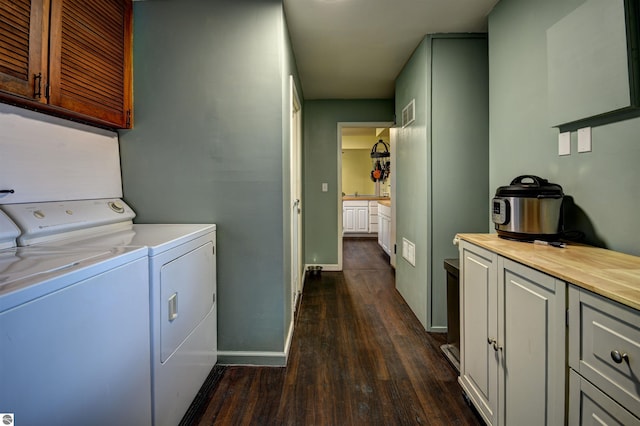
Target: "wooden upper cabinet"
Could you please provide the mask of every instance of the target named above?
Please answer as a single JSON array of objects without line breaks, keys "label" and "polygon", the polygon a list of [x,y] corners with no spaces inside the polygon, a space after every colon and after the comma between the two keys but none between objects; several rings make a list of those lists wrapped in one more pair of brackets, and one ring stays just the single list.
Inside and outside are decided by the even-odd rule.
[{"label": "wooden upper cabinet", "polygon": [[126,128],[131,126],[131,52],[131,0],[52,0],[51,5],[50,104],[114,124],[118,127]]},{"label": "wooden upper cabinet", "polygon": [[[11,102],[33,107],[54,114],[112,128],[131,128],[132,121],[132,0],[0,0],[1,13],[0,28],[0,97]],[[38,87],[42,87],[41,98],[37,98]]]},{"label": "wooden upper cabinet", "polygon": [[0,0],[0,91],[4,94],[16,95],[37,102],[46,102],[45,89],[47,82],[47,58],[49,13],[48,0]]}]

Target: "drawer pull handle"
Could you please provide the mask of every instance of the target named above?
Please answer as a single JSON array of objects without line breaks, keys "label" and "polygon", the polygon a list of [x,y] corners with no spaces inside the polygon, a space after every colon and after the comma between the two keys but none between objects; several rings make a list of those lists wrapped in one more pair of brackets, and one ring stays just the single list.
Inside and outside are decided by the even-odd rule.
[{"label": "drawer pull handle", "polygon": [[627,354],[626,353],[622,353],[622,355],[618,350],[614,350],[612,351],[611,352],[611,357],[614,362],[618,364],[620,364],[624,361],[628,363],[629,362],[629,358]]}]

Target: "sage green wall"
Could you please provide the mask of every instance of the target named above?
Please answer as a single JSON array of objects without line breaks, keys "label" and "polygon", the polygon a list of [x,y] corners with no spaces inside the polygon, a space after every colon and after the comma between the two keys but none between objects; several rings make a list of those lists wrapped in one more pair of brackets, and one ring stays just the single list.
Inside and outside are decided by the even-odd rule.
[{"label": "sage green wall", "polygon": [[285,302],[285,314],[284,321],[285,333],[290,327],[292,332],[294,312],[292,306],[287,306],[291,301],[294,290],[292,286],[291,243],[291,221],[292,217],[291,180],[290,160],[291,150],[291,122],[292,118],[290,112],[292,105],[293,94],[290,87],[290,79],[292,75],[301,109],[304,108],[304,95],[302,90],[289,32],[283,10],[281,11],[279,24],[281,41],[284,50],[281,55],[282,67],[282,131],[283,139],[282,154],[283,190],[284,210],[283,218],[284,286],[283,298]]},{"label": "sage green wall", "polygon": [[[558,129],[549,128],[546,30],[582,4],[584,0],[501,0],[489,16],[490,100],[490,190],[490,197],[498,186],[507,184],[515,177],[522,174],[536,174],[561,185],[565,193],[573,199],[575,205],[568,208],[566,229],[578,229],[587,233],[589,243],[640,256],[640,223],[638,216],[640,204],[640,119],[637,118],[592,128],[593,152],[577,153],[576,133],[572,133],[571,156],[558,157]],[[576,78],[580,78],[580,70],[576,70]]]},{"label": "sage green wall", "polygon": [[[445,259],[458,257],[457,248],[451,243],[458,232],[487,232],[489,211],[488,186],[488,76],[487,43],[485,35],[471,35],[442,34],[425,37],[396,80],[396,115],[400,116],[402,109],[415,98],[415,121],[397,132],[396,239],[398,254],[396,265],[396,286],[425,328],[430,331],[445,331],[447,326],[446,275],[443,264]],[[405,260],[401,251],[403,237],[415,244],[415,267]]]},{"label": "sage green wall", "polygon": [[488,63],[487,40],[482,34],[472,39],[470,34],[456,38],[441,37],[433,41],[432,79],[431,176],[431,275],[430,326],[431,330],[444,329],[447,323],[445,258],[459,258],[458,248],[451,243],[456,233],[488,232],[487,219],[489,215],[489,200],[486,196],[489,171],[489,110]]},{"label": "sage green wall", "polygon": [[[134,2],[134,52],[135,128],[120,133],[124,196],[138,214],[136,221],[142,223],[216,223],[218,227],[218,347],[221,352],[255,352],[256,358],[246,357],[238,362],[280,363],[291,317],[288,225],[289,170],[288,75],[296,70],[288,40],[281,1],[272,0],[235,1],[231,0],[167,0]],[[221,360],[235,362],[232,356]]]},{"label": "sage green wall", "polygon": [[[338,195],[337,191],[338,163],[338,122],[394,122],[394,100],[307,100],[304,105],[303,116],[304,125],[303,148],[304,161],[303,190],[304,253],[306,264],[323,264],[338,265]],[[323,182],[328,183],[328,192],[321,192]]]},{"label": "sage green wall", "polygon": [[[428,243],[429,231],[429,206],[427,198],[429,189],[428,170],[430,159],[427,143],[427,120],[429,113],[427,108],[429,72],[430,41],[425,38],[416,49],[396,80],[396,114],[400,118],[402,110],[411,100],[415,98],[415,121],[406,127],[398,129],[396,148],[396,186],[392,189],[396,195],[396,242],[397,246],[396,275],[396,286],[423,326],[427,329],[427,283],[429,271]],[[415,244],[415,267],[404,260],[401,251],[403,237]]]}]

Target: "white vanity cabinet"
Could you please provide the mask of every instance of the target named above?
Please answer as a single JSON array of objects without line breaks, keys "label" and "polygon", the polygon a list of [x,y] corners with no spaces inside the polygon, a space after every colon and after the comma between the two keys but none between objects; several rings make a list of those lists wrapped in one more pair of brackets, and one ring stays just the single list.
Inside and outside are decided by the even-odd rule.
[{"label": "white vanity cabinet", "polygon": [[565,403],[565,335],[566,283],[553,277],[465,241],[460,241],[461,365],[459,381],[466,394],[489,425],[554,425],[564,423]]},{"label": "white vanity cabinet", "polygon": [[640,312],[636,310],[577,287],[569,286],[569,363],[570,371],[569,394],[569,424],[588,424],[597,419],[602,424],[640,425]]},{"label": "white vanity cabinet", "polygon": [[369,228],[369,202],[366,200],[345,200],[343,203],[343,233],[367,233]]}]

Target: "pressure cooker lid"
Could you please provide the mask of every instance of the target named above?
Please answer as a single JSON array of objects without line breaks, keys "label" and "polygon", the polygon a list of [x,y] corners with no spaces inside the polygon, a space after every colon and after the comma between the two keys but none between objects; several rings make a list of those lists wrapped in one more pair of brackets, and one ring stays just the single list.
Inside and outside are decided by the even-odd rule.
[{"label": "pressure cooker lid", "polygon": [[532,198],[534,197],[563,198],[563,191],[561,186],[557,184],[551,183],[547,180],[534,175],[522,175],[513,179],[510,185],[499,187],[496,191],[496,196],[509,197],[525,197]]}]

